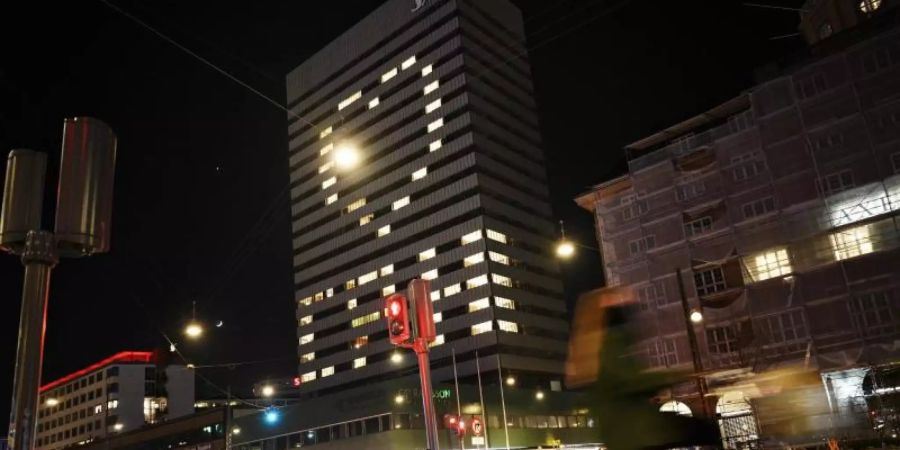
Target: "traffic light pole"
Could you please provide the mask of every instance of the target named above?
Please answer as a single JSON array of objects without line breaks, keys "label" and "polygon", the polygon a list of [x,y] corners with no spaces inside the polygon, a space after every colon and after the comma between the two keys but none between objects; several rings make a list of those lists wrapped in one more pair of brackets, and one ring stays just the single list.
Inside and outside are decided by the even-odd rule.
[{"label": "traffic light pole", "polygon": [[425,418],[426,436],[427,445],[429,450],[439,450],[438,434],[434,407],[433,402],[433,395],[431,379],[430,364],[428,353],[428,343],[422,338],[418,338],[414,344],[414,350],[417,356],[423,402],[423,409]]}]

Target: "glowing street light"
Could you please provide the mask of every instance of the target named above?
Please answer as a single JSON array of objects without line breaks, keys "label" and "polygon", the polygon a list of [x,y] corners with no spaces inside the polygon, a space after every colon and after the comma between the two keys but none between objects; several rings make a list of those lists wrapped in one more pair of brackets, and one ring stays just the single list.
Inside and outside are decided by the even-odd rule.
[{"label": "glowing street light", "polygon": [[535,394],[535,398],[538,400],[543,400],[545,396],[544,392],[539,390]]},{"label": "glowing street light", "polygon": [[697,324],[701,323],[704,319],[703,315],[700,311],[696,310],[692,310],[690,314],[690,318],[691,322]]},{"label": "glowing street light", "polygon": [[261,392],[263,397],[272,397],[275,393],[275,388],[271,385],[266,385],[262,387]]},{"label": "glowing street light", "polygon": [[556,249],[556,253],[558,257],[565,259],[571,258],[575,253],[575,248],[574,244],[570,241],[566,240],[562,240],[557,244]]},{"label": "glowing street light", "polygon": [[264,420],[266,423],[271,425],[277,423],[280,419],[280,413],[277,409],[273,408],[266,408],[264,415]]},{"label": "glowing street light", "polygon": [[360,157],[358,149],[350,143],[344,142],[338,146],[334,153],[333,161],[339,170],[349,170],[354,168],[359,164]]},{"label": "glowing street light", "polygon": [[235,435],[239,435],[241,433],[241,429],[238,427],[236,427],[232,429],[232,434]]},{"label": "glowing street light", "polygon": [[401,363],[403,359],[402,355],[398,352],[394,352],[391,356],[390,360],[392,361],[390,362],[397,364]]},{"label": "glowing street light", "polygon": [[507,386],[513,386],[515,385],[517,381],[515,377],[511,376],[509,376],[506,378],[506,382]]},{"label": "glowing street light", "polygon": [[116,423],[113,428],[114,428],[115,431],[121,431],[124,427],[125,426],[121,423]]},{"label": "glowing street light", "polygon": [[399,405],[404,403],[405,401],[405,397],[402,395],[398,394],[394,399],[394,402]]},{"label": "glowing street light", "polygon": [[196,339],[203,335],[204,330],[201,324],[195,321],[191,321],[185,328],[184,332],[186,336],[192,339]]}]

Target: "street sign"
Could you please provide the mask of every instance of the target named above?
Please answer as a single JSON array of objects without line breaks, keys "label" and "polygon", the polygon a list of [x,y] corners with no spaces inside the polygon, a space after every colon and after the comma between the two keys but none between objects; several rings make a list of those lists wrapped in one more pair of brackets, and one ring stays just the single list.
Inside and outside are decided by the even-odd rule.
[{"label": "street sign", "polygon": [[481,420],[481,419],[476,417],[472,419],[471,425],[472,431],[474,436],[481,436],[484,430],[483,429],[483,424]]},{"label": "street sign", "polygon": [[485,444],[485,442],[484,437],[478,436],[473,436],[472,439],[472,445],[477,446],[481,446]]}]

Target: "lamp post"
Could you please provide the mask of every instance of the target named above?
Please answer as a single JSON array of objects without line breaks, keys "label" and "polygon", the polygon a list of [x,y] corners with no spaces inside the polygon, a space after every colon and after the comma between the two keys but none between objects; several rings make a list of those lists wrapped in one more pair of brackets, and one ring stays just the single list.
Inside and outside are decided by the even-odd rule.
[{"label": "lamp post", "polygon": [[701,374],[703,370],[703,366],[694,325],[703,322],[703,314],[697,309],[692,310],[689,306],[681,273],[681,269],[677,268],[675,274],[678,286],[685,326],[691,351],[693,366],[696,378],[697,387],[704,415],[710,417],[706,396],[706,385],[705,380]]},{"label": "lamp post", "polygon": [[59,257],[81,257],[109,251],[113,183],[117,138],[109,126],[94,118],[73,118],[64,120],[62,149],[55,226],[55,233],[41,230],[42,201],[46,168],[46,155],[21,148],[9,153],[0,219],[0,250],[20,256],[25,269],[17,351],[15,363],[9,441],[9,448],[15,450],[33,450],[36,424],[50,278]]}]

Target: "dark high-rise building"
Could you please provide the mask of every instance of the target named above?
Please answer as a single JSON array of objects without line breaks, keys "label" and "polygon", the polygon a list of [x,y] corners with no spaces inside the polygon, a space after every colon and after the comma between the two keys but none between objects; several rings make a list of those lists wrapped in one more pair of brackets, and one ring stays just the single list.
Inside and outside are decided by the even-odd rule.
[{"label": "dark high-rise building", "polygon": [[[544,164],[521,13],[506,0],[453,0],[422,2],[390,0],[286,76],[289,107],[289,144],[293,240],[299,347],[298,385],[301,393],[326,393],[414,372],[414,356],[397,354],[387,339],[382,297],[404,289],[412,278],[430,279],[439,336],[431,352],[435,381],[452,378],[451,351],[455,351],[461,377],[475,374],[477,350],[482,373],[495,372],[498,365],[521,384],[558,388],[567,344],[567,326],[557,265],[548,256],[555,230],[548,201]],[[357,148],[359,160],[354,168],[340,168],[349,153],[341,153],[345,145]]]}]

